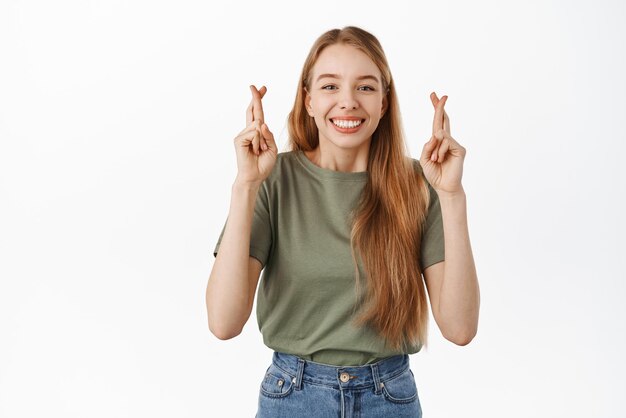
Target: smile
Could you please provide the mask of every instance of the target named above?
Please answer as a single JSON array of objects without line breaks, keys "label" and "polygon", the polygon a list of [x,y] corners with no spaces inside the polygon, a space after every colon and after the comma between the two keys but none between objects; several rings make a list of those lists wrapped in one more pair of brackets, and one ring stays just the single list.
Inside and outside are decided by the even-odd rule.
[{"label": "smile", "polygon": [[360,126],[363,121],[362,119],[356,120],[335,119],[331,119],[332,123],[336,126],[340,128],[347,129],[353,129],[359,126]]}]

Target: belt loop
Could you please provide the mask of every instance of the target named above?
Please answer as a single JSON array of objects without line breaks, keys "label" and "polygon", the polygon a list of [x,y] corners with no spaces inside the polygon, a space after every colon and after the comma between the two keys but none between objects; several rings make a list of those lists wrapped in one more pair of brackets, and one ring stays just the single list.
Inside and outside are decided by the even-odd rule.
[{"label": "belt loop", "polygon": [[382,391],[381,382],[380,384],[379,376],[378,363],[375,363],[370,365],[372,372],[374,383],[375,389],[375,393],[376,395],[380,395]]},{"label": "belt loop", "polygon": [[295,390],[301,390],[302,382],[303,371],[305,362],[305,360],[301,358],[298,358],[298,363],[296,376],[295,383]]}]

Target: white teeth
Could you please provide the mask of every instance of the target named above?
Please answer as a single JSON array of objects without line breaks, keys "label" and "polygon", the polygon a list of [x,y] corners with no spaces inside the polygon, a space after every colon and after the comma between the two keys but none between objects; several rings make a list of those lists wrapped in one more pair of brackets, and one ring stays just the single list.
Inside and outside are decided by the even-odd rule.
[{"label": "white teeth", "polygon": [[358,126],[361,124],[361,120],[340,120],[334,119],[333,122],[335,125],[341,128],[353,128]]}]

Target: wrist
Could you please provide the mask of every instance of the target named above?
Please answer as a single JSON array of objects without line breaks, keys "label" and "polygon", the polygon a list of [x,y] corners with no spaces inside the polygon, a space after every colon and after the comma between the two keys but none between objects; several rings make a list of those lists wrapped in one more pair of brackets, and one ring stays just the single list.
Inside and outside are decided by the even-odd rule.
[{"label": "wrist", "polygon": [[438,196],[440,200],[450,200],[465,199],[466,195],[464,190],[462,186],[461,187],[461,188],[457,190],[453,191],[446,191],[436,190]]},{"label": "wrist", "polygon": [[247,191],[257,191],[260,187],[261,183],[259,182],[255,182],[245,181],[238,179],[237,179],[233,182],[232,186],[232,190],[242,191],[246,190]]}]

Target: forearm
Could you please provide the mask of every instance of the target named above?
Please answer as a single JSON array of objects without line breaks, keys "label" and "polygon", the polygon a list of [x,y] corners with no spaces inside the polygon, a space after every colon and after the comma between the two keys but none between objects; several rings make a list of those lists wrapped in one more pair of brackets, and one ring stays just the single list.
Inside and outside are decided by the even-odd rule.
[{"label": "forearm", "polygon": [[235,182],[232,187],[232,191],[229,214],[220,245],[209,279],[206,291],[206,302],[209,327],[212,333],[220,338],[229,338],[238,334],[245,323],[249,314],[248,310],[249,302],[249,250],[252,219],[259,186],[254,185],[242,185]]},{"label": "forearm", "polygon": [[467,219],[467,205],[465,192],[463,190],[459,193],[451,195],[443,193],[439,194],[443,220],[445,248],[445,262],[444,277],[441,287],[439,305],[439,312],[442,323],[442,329],[446,329],[446,334],[453,337],[457,341],[468,343],[475,335],[477,331],[479,314],[480,296],[478,280],[470,243]]}]

